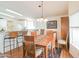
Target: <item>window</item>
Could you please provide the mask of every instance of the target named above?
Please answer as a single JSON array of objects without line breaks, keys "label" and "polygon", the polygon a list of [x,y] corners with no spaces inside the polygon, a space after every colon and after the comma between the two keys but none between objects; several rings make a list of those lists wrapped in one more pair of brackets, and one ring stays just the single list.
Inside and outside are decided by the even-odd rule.
[{"label": "window", "polygon": [[29,22],[25,21],[25,25],[26,29],[35,29],[35,27],[33,21],[27,21]]}]

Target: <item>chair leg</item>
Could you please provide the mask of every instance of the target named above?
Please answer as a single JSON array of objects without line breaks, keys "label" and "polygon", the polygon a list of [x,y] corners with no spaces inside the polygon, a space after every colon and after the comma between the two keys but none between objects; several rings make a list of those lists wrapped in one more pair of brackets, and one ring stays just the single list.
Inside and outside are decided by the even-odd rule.
[{"label": "chair leg", "polygon": [[[13,41],[12,47],[13,45],[13,49],[15,49],[15,40],[13,39],[12,43]],[[15,51],[12,51],[12,55],[14,52]]]},{"label": "chair leg", "polygon": [[19,46],[18,39],[16,39],[16,46],[18,50],[17,54],[19,57]]},{"label": "chair leg", "polygon": [[44,49],[43,47],[43,54],[42,52],[43,56],[41,57],[45,58],[45,54]]},{"label": "chair leg", "polygon": [[10,47],[10,55],[12,55],[11,46],[11,39],[9,39]]},{"label": "chair leg", "polygon": [[3,52],[5,56],[5,39],[4,37],[3,48]]}]

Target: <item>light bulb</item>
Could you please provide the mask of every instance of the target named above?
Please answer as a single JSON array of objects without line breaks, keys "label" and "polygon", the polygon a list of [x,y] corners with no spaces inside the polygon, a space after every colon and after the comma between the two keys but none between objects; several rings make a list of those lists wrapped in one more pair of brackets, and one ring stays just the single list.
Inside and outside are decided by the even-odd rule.
[{"label": "light bulb", "polygon": [[44,19],[44,21],[48,21],[48,19]]}]

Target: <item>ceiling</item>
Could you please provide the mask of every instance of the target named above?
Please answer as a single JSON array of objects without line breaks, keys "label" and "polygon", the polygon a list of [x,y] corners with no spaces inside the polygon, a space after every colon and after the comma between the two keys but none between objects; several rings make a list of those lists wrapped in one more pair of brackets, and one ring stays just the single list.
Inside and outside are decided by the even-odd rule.
[{"label": "ceiling", "polygon": [[[0,1],[0,12],[3,12],[8,14],[11,15],[15,16],[15,18],[24,18],[15,14],[10,13],[4,10],[9,9],[15,11],[21,14],[25,17],[32,17],[36,18],[41,17],[42,13],[41,8],[40,8],[37,6],[41,4],[41,1]],[[54,16],[67,15],[68,13],[68,2],[66,1],[44,1],[43,4],[44,2],[43,6],[45,7],[43,8],[44,10],[43,9],[44,17]],[[0,16],[2,16],[1,14]]]}]

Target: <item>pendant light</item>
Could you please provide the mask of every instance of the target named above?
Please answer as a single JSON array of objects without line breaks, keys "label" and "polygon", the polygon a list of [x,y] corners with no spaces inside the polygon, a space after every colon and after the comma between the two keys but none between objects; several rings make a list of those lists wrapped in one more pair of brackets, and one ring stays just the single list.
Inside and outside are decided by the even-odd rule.
[{"label": "pendant light", "polygon": [[41,8],[41,13],[42,11],[41,15],[42,13],[41,18],[38,19],[38,21],[46,21],[48,20],[44,18],[44,11],[43,13],[44,9],[43,3],[44,5],[43,1],[41,1],[41,5],[40,5],[37,7]]}]

